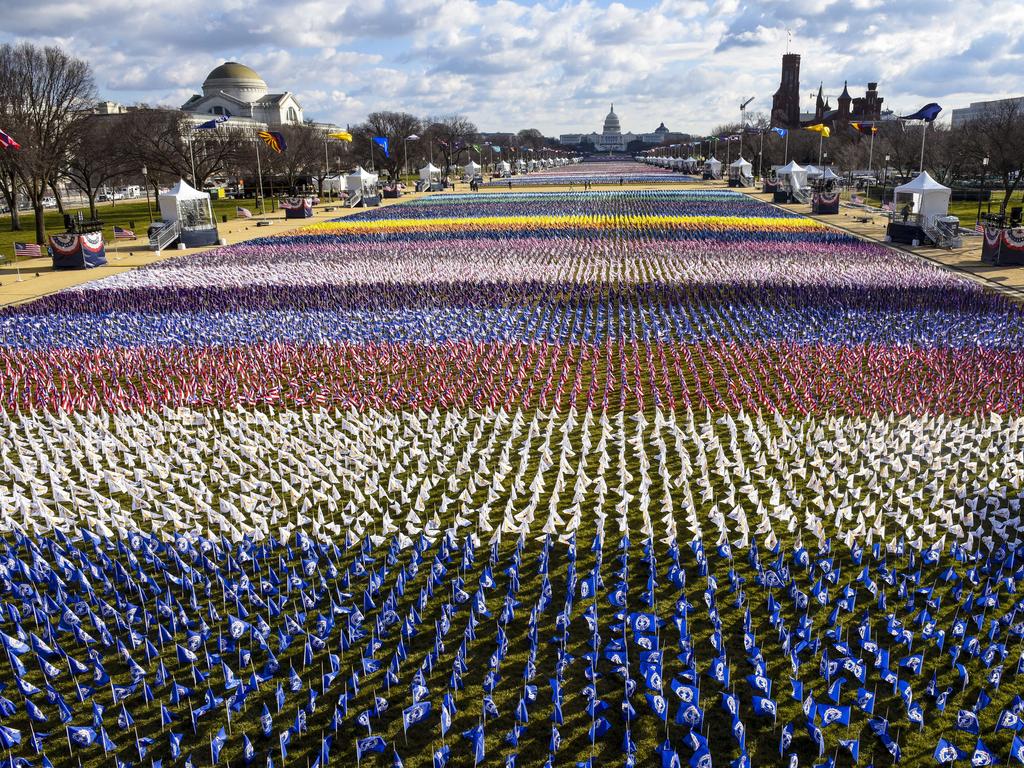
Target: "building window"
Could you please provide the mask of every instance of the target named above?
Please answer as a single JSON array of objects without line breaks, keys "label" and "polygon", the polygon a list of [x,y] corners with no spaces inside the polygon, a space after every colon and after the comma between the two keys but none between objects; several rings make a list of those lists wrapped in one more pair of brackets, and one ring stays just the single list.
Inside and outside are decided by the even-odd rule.
[{"label": "building window", "polygon": [[294,107],[289,107],[287,111],[287,121],[290,123],[294,123],[298,122],[298,118],[297,113]]},{"label": "building window", "polygon": [[210,109],[210,113],[216,115],[221,115],[225,114],[224,108],[221,106],[215,106]]}]

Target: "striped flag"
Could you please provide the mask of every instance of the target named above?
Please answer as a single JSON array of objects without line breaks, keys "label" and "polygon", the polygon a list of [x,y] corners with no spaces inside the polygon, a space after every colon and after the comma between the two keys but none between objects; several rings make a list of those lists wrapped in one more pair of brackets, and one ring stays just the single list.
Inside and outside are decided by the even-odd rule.
[{"label": "striped flag", "polygon": [[15,258],[37,258],[42,256],[41,247],[37,244],[32,244],[15,242],[14,246],[15,250]]},{"label": "striped flag", "polygon": [[4,148],[8,148],[16,150],[21,149],[20,144],[4,131],[0,129],[0,147]]},{"label": "striped flag", "polygon": [[279,154],[286,150],[286,142],[282,133],[275,131],[268,131],[262,130],[257,132],[257,135],[270,149]]},{"label": "striped flag", "polygon": [[244,219],[252,218],[252,213],[246,207],[236,206],[236,217],[239,218],[246,218]]},{"label": "striped flag", "polygon": [[975,227],[975,231],[984,235],[985,227],[983,223],[979,221],[977,221]]},{"label": "striped flag", "polygon": [[137,237],[133,230],[116,226],[113,227],[115,239],[126,239],[135,240]]}]

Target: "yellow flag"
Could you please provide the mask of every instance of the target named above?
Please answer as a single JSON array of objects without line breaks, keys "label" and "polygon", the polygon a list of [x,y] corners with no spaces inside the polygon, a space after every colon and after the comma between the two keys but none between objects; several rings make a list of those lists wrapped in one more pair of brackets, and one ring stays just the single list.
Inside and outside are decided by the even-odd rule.
[{"label": "yellow flag", "polygon": [[353,138],[351,134],[347,131],[341,131],[328,134],[328,137],[334,139],[348,142],[352,142]]},{"label": "yellow flag", "polygon": [[826,138],[830,138],[830,131],[829,127],[823,124],[815,124],[813,125],[805,126],[806,130],[818,133]]}]

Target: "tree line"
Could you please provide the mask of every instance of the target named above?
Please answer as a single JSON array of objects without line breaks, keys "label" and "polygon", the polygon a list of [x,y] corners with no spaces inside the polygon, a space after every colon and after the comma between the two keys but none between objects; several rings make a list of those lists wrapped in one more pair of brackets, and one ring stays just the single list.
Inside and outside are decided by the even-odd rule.
[{"label": "tree line", "polygon": [[[488,153],[474,122],[459,114],[420,117],[406,112],[382,111],[371,113],[362,123],[348,128],[352,142],[331,139],[329,126],[308,123],[273,127],[284,135],[287,150],[277,155],[260,143],[252,127],[237,127],[229,120],[207,130],[197,128],[195,117],[171,107],[139,105],[117,114],[97,114],[97,90],[89,63],[70,56],[60,48],[24,44],[0,46],[0,127],[17,141],[21,149],[0,148],[0,195],[10,212],[11,229],[22,230],[19,206],[25,200],[33,212],[36,242],[46,243],[44,200],[53,196],[60,211],[65,212],[60,190],[66,184],[80,191],[87,201],[91,218],[98,218],[97,203],[102,191],[121,185],[147,185],[152,196],[183,178],[199,188],[209,184],[232,186],[241,182],[250,193],[262,181],[267,195],[308,185],[323,195],[325,179],[362,165],[397,180],[407,162],[411,172],[432,161],[444,170]],[[508,158],[510,148],[540,150],[546,139],[534,128],[503,138],[502,154]],[[387,157],[373,137],[387,138]]]},{"label": "tree line", "polygon": [[[871,171],[880,180],[884,168],[889,182],[914,178],[921,166],[922,124],[898,120],[886,120],[875,123],[875,138],[848,125],[834,124],[829,138],[819,141],[818,134],[808,131],[790,129],[787,140],[769,130],[769,120],[767,114],[758,114],[748,124],[746,134],[739,123],[721,125],[712,132],[716,136],[743,134],[743,154],[757,170],[759,151],[763,172],[792,159],[802,165],[823,163],[843,174]],[[1024,109],[1019,102],[1005,101],[997,103],[968,123],[956,127],[936,122],[927,125],[924,147],[924,169],[939,182],[950,187],[985,188],[998,193],[1000,212],[1004,212],[1011,199],[1024,186]],[[724,142],[718,142],[718,158],[724,161],[726,149]],[[738,156],[739,141],[730,148],[732,160]]]}]

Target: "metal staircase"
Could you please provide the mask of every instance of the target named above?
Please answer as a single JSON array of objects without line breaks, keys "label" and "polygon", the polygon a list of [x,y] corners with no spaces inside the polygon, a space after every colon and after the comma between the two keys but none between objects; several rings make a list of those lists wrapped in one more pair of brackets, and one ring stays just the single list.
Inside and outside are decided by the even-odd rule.
[{"label": "metal staircase", "polygon": [[811,200],[811,194],[809,189],[797,186],[793,186],[790,192],[793,199],[801,203],[809,203]]},{"label": "metal staircase", "polygon": [[949,222],[933,219],[923,221],[922,228],[927,236],[932,240],[936,247],[952,249],[961,247],[963,243],[958,231],[959,227]]},{"label": "metal staircase", "polygon": [[165,225],[155,232],[150,238],[150,249],[154,251],[159,252],[170,246],[179,239],[180,233],[180,224],[177,220]]}]

